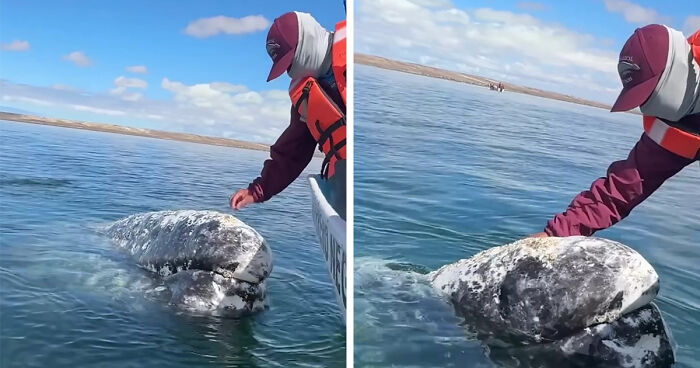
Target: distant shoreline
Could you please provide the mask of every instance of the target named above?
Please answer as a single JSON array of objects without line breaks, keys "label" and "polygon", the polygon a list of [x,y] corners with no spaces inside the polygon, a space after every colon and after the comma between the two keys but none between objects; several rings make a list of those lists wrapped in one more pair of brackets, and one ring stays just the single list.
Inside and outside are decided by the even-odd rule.
[{"label": "distant shoreline", "polygon": [[78,121],[63,119],[59,119],[5,112],[0,111],[0,120],[6,120],[16,122],[61,127],[119,134],[185,142],[245,149],[264,151],[269,151],[269,145],[232,139],[198,135],[194,134],[170,132],[155,130],[129,127],[109,124]]},{"label": "distant shoreline", "polygon": [[[513,92],[562,101],[609,110],[611,109],[611,105],[609,105],[572,96],[513,84],[493,79],[426,66],[418,64],[393,60],[377,56],[355,53],[354,58],[355,63],[391,70],[430,77],[465,83],[484,87],[502,82],[506,91]],[[631,113],[639,114],[639,112],[632,110]]]}]

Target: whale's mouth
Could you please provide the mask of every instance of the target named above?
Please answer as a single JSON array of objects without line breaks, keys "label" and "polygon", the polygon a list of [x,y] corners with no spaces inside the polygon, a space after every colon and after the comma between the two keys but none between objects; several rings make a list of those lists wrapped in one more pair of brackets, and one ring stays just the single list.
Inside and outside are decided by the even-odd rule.
[{"label": "whale's mouth", "polygon": [[244,280],[240,280],[230,276],[232,272],[226,269],[221,269],[214,271],[188,269],[169,276],[164,279],[171,293],[170,304],[182,309],[193,312],[220,314],[233,317],[237,317],[261,310],[265,308],[266,286],[264,281],[257,283],[251,283]]},{"label": "whale's mouth", "polygon": [[181,272],[190,271],[202,271],[215,273],[227,278],[239,278],[235,276],[236,271],[239,270],[240,264],[239,262],[232,262],[228,264],[214,264],[205,260],[187,259],[180,259],[161,263],[159,262],[146,262],[141,267],[147,270],[155,273],[163,277],[168,277]]},{"label": "whale's mouth", "polygon": [[163,263],[148,263],[143,267],[160,275],[167,286],[170,294],[170,304],[182,310],[195,313],[216,314],[236,318],[262,310],[267,306],[265,277],[258,279],[250,276],[240,268],[246,268],[237,261],[215,264],[207,259],[189,260],[180,259]]},{"label": "whale's mouth", "polygon": [[236,271],[239,267],[240,263],[238,262],[234,262],[228,265],[214,267],[211,271],[222,276],[222,277],[239,279],[234,275]]}]

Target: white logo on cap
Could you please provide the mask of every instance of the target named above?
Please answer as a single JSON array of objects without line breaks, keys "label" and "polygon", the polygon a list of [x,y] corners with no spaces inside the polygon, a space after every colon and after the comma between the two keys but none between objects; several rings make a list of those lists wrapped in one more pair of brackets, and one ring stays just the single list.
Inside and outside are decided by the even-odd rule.
[{"label": "white logo on cap", "polygon": [[620,76],[622,83],[625,84],[629,82],[633,79],[631,75],[632,73],[641,69],[637,64],[631,62],[633,57],[622,57],[618,64],[618,72]]},{"label": "white logo on cap", "polygon": [[277,51],[280,47],[280,45],[274,40],[269,40],[266,45],[266,50],[270,57],[274,60],[277,58]]}]

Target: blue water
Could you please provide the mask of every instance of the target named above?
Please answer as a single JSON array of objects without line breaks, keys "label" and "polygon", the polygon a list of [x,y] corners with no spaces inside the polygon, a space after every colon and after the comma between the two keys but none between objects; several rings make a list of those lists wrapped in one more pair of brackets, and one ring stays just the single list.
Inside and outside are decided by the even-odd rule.
[{"label": "blue water", "polygon": [[[452,312],[416,274],[399,269],[406,268],[432,270],[494,246],[505,244],[542,230],[547,220],[565,208],[577,193],[588,188],[593,180],[604,175],[610,162],[624,158],[641,134],[641,117],[629,114],[612,114],[604,110],[506,92],[500,94],[484,88],[357,65],[355,75],[355,363],[361,366],[452,366],[489,367],[495,365],[479,342],[465,332]],[[661,289],[657,301],[676,343],[677,367],[700,367],[700,188],[700,167],[696,162],[667,183],[620,224],[597,234],[630,245],[647,258],[660,275]],[[398,267],[387,268],[389,262],[414,265]]]},{"label": "blue water", "polygon": [[95,230],[111,221],[139,212],[172,209],[208,209],[227,212],[228,195],[257,175],[268,153],[245,150],[0,121],[0,367],[257,367],[345,367],[345,329],[312,224],[306,174],[316,172],[321,162],[313,161],[305,174],[283,194],[263,205],[252,206],[235,214],[264,235],[274,253],[274,269],[268,283],[269,310],[241,320],[183,314],[148,295],[154,280]]}]

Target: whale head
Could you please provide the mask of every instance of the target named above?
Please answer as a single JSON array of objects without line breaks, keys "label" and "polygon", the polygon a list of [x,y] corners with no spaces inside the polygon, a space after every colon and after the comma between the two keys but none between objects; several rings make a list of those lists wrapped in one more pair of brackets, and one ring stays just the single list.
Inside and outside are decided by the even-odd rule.
[{"label": "whale head", "polygon": [[508,360],[517,355],[520,366],[542,366],[542,359],[553,361],[583,362],[583,366],[602,364],[645,367],[668,366],[674,359],[669,336],[658,309],[651,303],[659,289],[659,278],[652,266],[638,253],[625,245],[607,239],[591,237],[543,238],[528,238],[507,245],[491,248],[430,273],[428,277],[434,288],[448,300],[465,322],[490,349],[493,359],[504,351]]},{"label": "whale head", "polygon": [[535,342],[556,340],[595,324],[615,321],[621,316],[645,305],[652,301],[659,289],[658,276],[652,266],[638,253],[625,245],[603,238],[572,237],[561,238],[552,237],[548,238],[527,238],[514,243],[485,250],[470,258],[445,266],[430,274],[433,286],[453,304],[460,315],[474,322],[474,326],[495,338]]},{"label": "whale head", "polygon": [[162,279],[171,295],[170,303],[180,308],[193,311],[223,312],[235,316],[263,309],[265,305],[265,281],[272,271],[272,257],[270,248],[260,234],[252,228],[233,216],[212,211],[161,211],[133,215],[116,222],[106,228],[106,232],[116,244],[130,253],[139,265]]}]

